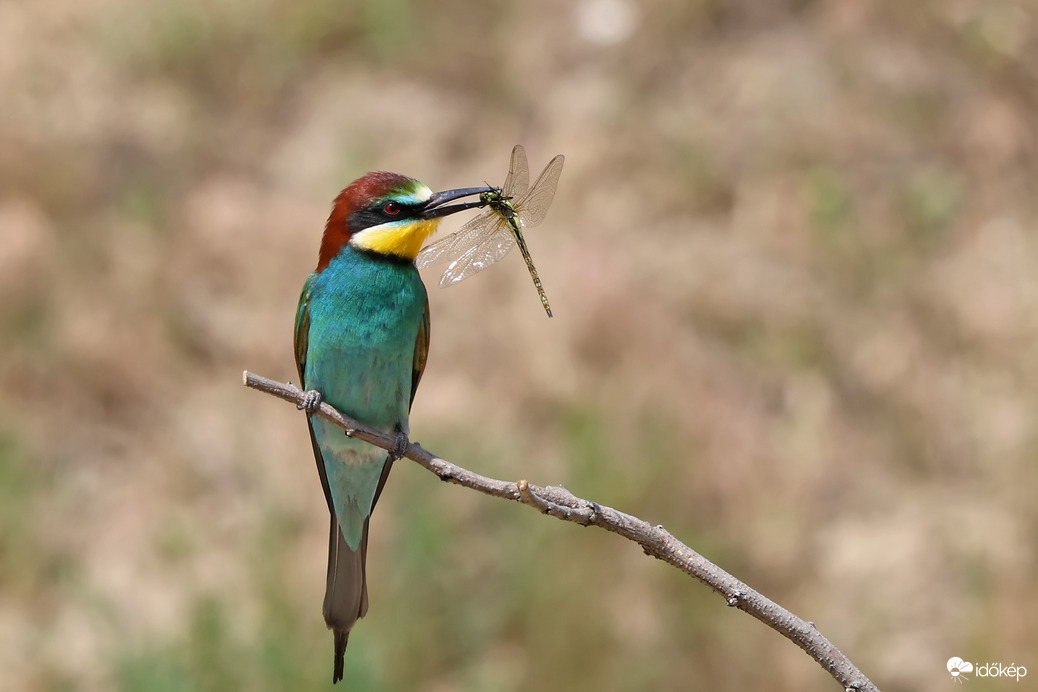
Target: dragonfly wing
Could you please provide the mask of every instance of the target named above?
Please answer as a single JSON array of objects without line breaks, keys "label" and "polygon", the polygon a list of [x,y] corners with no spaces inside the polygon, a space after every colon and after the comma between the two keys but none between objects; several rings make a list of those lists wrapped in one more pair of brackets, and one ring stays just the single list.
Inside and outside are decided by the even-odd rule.
[{"label": "dragonfly wing", "polygon": [[544,219],[553,200],[564,162],[564,156],[560,154],[552,159],[542,172],[526,195],[512,204],[519,213],[524,225],[531,227],[538,225]]},{"label": "dragonfly wing", "polygon": [[443,288],[458,283],[480,272],[503,258],[515,244],[515,239],[505,220],[500,218],[496,224],[493,232],[483,237],[480,242],[472,245],[452,262],[442,276],[439,285]]},{"label": "dragonfly wing", "polygon": [[489,208],[465,224],[456,232],[425,247],[416,258],[416,264],[420,269],[442,260],[452,261],[438,283],[442,287],[454,285],[492,265],[505,256],[516,243],[516,236],[521,234],[521,224],[508,215],[501,213],[501,206],[516,209],[523,224],[533,226],[543,220],[552,202],[564,159],[561,155],[555,157],[540,175],[533,190],[529,189],[529,168],[524,148],[517,144],[512,151],[509,170],[502,189],[503,195],[508,198],[521,198],[516,202]]},{"label": "dragonfly wing", "polygon": [[510,162],[510,167],[502,189],[505,197],[516,197],[524,195],[529,190],[529,168],[524,148],[518,144],[513,147]]},{"label": "dragonfly wing", "polygon": [[479,244],[484,236],[491,234],[499,218],[497,213],[488,209],[464,224],[455,232],[423,248],[416,258],[415,263],[418,268],[424,268],[442,260],[456,258],[469,249]]},{"label": "dragonfly wing", "polygon": [[435,263],[445,256],[447,248],[454,239],[456,233],[445,237],[423,248],[416,257],[415,263],[418,268],[425,268]]}]

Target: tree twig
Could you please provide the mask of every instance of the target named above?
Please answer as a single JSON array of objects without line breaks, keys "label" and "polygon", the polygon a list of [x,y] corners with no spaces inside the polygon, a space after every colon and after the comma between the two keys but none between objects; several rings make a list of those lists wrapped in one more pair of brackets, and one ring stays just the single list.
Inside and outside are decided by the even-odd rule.
[{"label": "tree twig", "polygon": [[[483,476],[439,458],[415,443],[410,443],[404,455],[430,471],[442,480],[493,496],[517,501],[556,518],[586,526],[596,526],[620,535],[639,544],[645,553],[670,564],[705,584],[723,597],[728,605],[744,611],[771,627],[798,645],[849,692],[878,692],[878,688],[810,622],[804,620],[762,595],[709,561],[677,539],[660,525],[653,526],[641,519],[606,506],[577,497],[564,488],[557,486],[537,486],[522,480],[512,483]],[[348,435],[390,451],[395,448],[397,438],[380,432],[344,415],[326,403],[321,403],[315,414],[343,428]],[[300,405],[304,392],[294,385],[282,383],[245,371],[243,375],[243,385]]]}]

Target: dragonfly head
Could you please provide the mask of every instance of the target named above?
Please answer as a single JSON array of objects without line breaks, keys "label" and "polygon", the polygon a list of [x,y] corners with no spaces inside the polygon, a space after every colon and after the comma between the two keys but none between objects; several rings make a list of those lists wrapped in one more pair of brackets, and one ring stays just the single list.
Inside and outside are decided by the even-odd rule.
[{"label": "dragonfly head", "polygon": [[512,196],[506,196],[501,188],[488,186],[480,195],[481,206],[489,205],[493,206],[512,199]]},{"label": "dragonfly head", "polygon": [[440,218],[463,210],[485,205],[480,201],[451,205],[446,203],[462,198],[481,194],[487,190],[483,187],[456,189],[433,193],[427,186],[416,180],[399,174],[386,172],[369,173],[350,184],[336,198],[324,232],[317,270],[322,271],[347,244],[379,254],[414,260],[425,241],[437,228]]}]

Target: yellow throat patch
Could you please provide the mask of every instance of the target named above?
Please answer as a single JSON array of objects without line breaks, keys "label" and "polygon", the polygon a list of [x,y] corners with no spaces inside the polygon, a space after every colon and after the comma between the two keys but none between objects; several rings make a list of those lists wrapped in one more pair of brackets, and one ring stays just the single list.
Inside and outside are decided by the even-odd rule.
[{"label": "yellow throat patch", "polygon": [[349,242],[356,247],[385,255],[394,255],[413,261],[417,256],[428,237],[436,231],[440,218],[422,220],[408,220],[383,224],[366,229],[352,236]]}]

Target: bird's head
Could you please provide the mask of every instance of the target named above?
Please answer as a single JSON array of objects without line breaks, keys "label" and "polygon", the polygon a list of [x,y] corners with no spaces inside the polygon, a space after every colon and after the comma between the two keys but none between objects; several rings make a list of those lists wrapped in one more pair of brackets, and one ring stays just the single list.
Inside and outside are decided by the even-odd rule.
[{"label": "bird's head", "polygon": [[456,189],[433,193],[425,184],[408,177],[390,172],[372,172],[354,181],[336,197],[322,240],[317,271],[322,271],[347,244],[363,250],[413,261],[426,240],[436,229],[441,217],[460,211],[485,205],[481,200],[453,205],[446,204],[457,199],[486,192],[486,187]]}]

